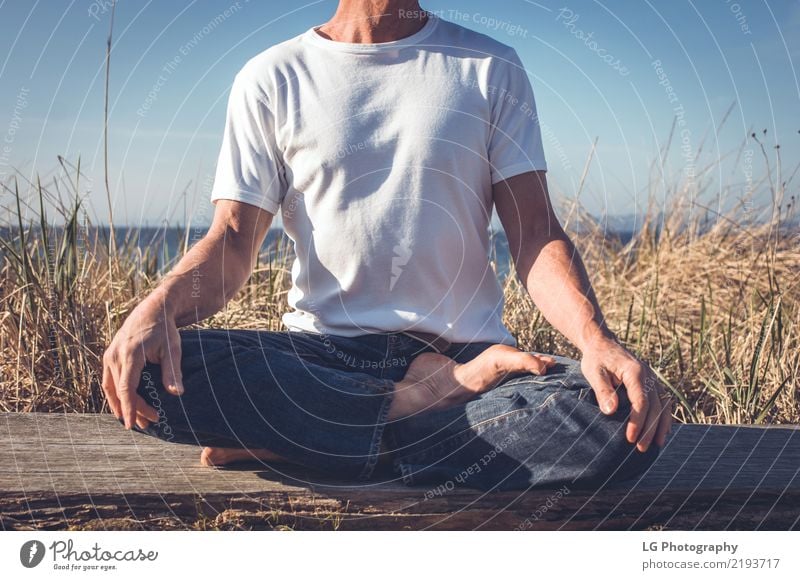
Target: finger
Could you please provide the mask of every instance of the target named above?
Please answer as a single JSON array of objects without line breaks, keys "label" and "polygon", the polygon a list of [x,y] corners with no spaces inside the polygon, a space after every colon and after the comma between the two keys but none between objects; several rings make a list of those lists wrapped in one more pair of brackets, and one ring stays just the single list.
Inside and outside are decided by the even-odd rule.
[{"label": "finger", "polygon": [[662,405],[657,393],[653,392],[648,398],[648,409],[645,427],[637,443],[637,448],[642,452],[646,452],[657,432],[662,410]]},{"label": "finger", "polygon": [[136,412],[137,406],[135,396],[138,383],[138,378],[144,365],[138,364],[134,361],[128,361],[123,362],[117,387],[117,394],[121,402],[123,420],[126,429],[131,429],[136,419]]},{"label": "finger", "polygon": [[103,363],[102,389],[104,392],[110,408],[115,417],[120,418],[121,414],[120,404],[116,394],[115,385],[110,364]]},{"label": "finger", "polygon": [[538,358],[533,357],[527,364],[526,369],[530,372],[537,375],[541,375],[546,373],[547,369],[546,363],[537,359]]},{"label": "finger", "polygon": [[647,423],[649,400],[645,392],[639,376],[635,375],[623,379],[627,394],[631,404],[631,411],[626,433],[627,439],[630,443],[635,443],[641,435]]},{"label": "finger", "polygon": [[160,364],[162,371],[162,382],[166,390],[172,394],[178,396],[184,394],[184,388],[182,383],[181,360],[181,351],[180,336],[176,330],[167,340],[166,350],[162,355]]},{"label": "finger", "polygon": [[556,364],[556,359],[550,356],[546,355],[537,355],[537,358],[541,361],[543,361],[548,369]]},{"label": "finger", "polygon": [[660,448],[663,448],[666,442],[666,438],[670,431],[673,423],[673,416],[672,418],[673,407],[672,400],[669,398],[663,406],[661,415],[660,417],[658,430],[655,441]]},{"label": "finger", "polygon": [[122,404],[119,398],[117,389],[119,384],[120,370],[120,363],[114,360],[110,366],[110,370],[113,388],[114,390],[113,395],[116,401],[119,413],[117,417],[124,425],[123,415]]},{"label": "finger", "polygon": [[152,406],[147,403],[144,398],[142,398],[137,392],[136,396],[137,406],[137,415],[138,415],[152,422],[157,422],[159,418],[157,410]]},{"label": "finger", "polygon": [[143,430],[147,428],[149,426],[149,422],[140,414],[137,414],[135,423],[139,428]]},{"label": "finger", "polygon": [[[546,374],[547,370],[556,362],[552,357],[547,357],[542,355],[527,353],[523,353],[526,357],[526,362],[525,369],[535,374],[539,375]],[[552,359],[552,363],[548,362]]]},{"label": "finger", "polygon": [[617,409],[618,401],[618,397],[610,378],[606,370],[599,366],[592,365],[583,371],[585,377],[594,391],[599,405],[602,412],[606,414],[613,414]]}]

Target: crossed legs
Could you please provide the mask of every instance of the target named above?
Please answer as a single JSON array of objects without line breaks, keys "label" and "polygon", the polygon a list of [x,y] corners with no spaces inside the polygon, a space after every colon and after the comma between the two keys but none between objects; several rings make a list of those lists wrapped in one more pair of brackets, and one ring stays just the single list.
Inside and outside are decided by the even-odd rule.
[{"label": "crossed legs", "polygon": [[603,416],[575,360],[524,352],[506,345],[493,345],[463,363],[433,352],[424,352],[411,359],[400,380],[394,381],[370,373],[334,368],[332,354],[318,348],[321,342],[296,341],[287,346],[287,334],[244,331],[181,331],[183,356],[181,363],[185,392],[180,398],[166,392],[160,382],[158,365],[147,364],[138,393],[159,412],[159,421],[139,430],[165,440],[202,445],[200,462],[211,467],[252,460],[296,463],[346,477],[369,478],[377,462],[392,460],[407,484],[440,481],[455,477],[487,456],[492,460],[464,485],[486,488],[505,487],[512,489],[567,480],[594,485],[608,479],[628,477],[646,468],[659,452],[655,445],[644,455],[625,440],[624,425],[630,408],[623,396],[617,414]]}]

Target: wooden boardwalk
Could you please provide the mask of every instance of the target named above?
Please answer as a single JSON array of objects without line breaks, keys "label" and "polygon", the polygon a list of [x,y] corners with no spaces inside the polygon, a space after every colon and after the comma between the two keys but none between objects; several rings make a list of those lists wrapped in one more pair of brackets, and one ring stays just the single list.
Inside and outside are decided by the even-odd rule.
[{"label": "wooden boardwalk", "polygon": [[800,529],[800,430],[797,426],[753,427],[690,425],[676,426],[656,463],[641,478],[596,491],[562,488],[487,493],[456,487],[435,493],[428,486],[410,487],[389,479],[357,484],[327,480],[296,468],[256,463],[224,469],[208,469],[199,464],[199,447],[165,443],[151,437],[123,429],[113,416],[93,414],[1,414],[0,419],[0,523],[3,529],[183,529],[190,527],[265,529],[286,526],[296,529],[662,529]]}]

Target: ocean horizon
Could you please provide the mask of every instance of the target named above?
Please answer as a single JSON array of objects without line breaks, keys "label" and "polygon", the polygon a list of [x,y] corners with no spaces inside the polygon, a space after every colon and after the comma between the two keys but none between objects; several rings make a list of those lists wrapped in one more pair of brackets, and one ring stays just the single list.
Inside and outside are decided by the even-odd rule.
[{"label": "ocean horizon", "polygon": [[[114,226],[117,247],[122,247],[124,243],[132,244],[142,251],[149,248],[157,257],[157,269],[162,274],[169,270],[177,261],[182,247],[189,247],[203,237],[208,230],[209,225],[191,225],[187,231],[185,226],[164,225],[160,226]],[[604,224],[606,237],[614,240],[623,245],[627,244],[640,229],[642,218],[632,214],[618,216],[606,216],[599,222]],[[502,229],[493,225],[489,230],[491,242],[489,258],[495,262],[498,277],[503,280],[509,272],[510,258],[507,239]],[[281,227],[273,226],[268,232],[261,249],[262,254],[273,251],[278,240],[284,237],[283,250],[292,256],[291,241]],[[109,225],[101,225],[79,226],[78,237],[84,243],[98,238],[101,242],[109,240]],[[19,243],[18,226],[1,225],[0,236],[3,240],[12,245]],[[796,218],[782,222],[781,228],[800,235],[800,221]],[[572,239],[579,239],[582,228],[575,229],[573,225],[567,231]],[[40,229],[38,224],[32,222],[26,232],[26,236],[35,235]],[[50,226],[49,231],[53,233],[61,232],[65,226],[60,224]],[[710,220],[701,225],[701,231],[709,228],[715,223]],[[660,220],[657,220],[656,237],[661,233]],[[0,256],[4,256],[4,250],[0,246]]]},{"label": "ocean horizon", "polygon": [[[125,244],[133,245],[143,251],[148,248],[158,257],[158,271],[164,273],[177,263],[181,249],[185,244],[189,247],[203,237],[208,230],[208,226],[191,226],[188,231],[183,227],[169,226],[158,227],[152,226],[133,227],[129,226],[114,226],[114,233],[117,247],[121,247]],[[502,279],[506,277],[509,271],[510,257],[507,238],[501,229],[490,231],[491,246],[490,257],[496,264],[498,277]],[[291,241],[281,227],[274,227],[269,230],[261,249],[261,253],[274,253],[277,242],[284,236],[284,248],[291,248]],[[97,238],[102,242],[109,239],[109,225],[81,227],[78,236],[84,244]],[[624,245],[634,236],[635,231],[608,231],[608,238],[615,238]],[[0,235],[5,240],[19,239],[16,234],[18,227],[2,226],[0,230]],[[50,232],[59,232],[64,229],[61,225],[50,228]],[[581,235],[575,232],[570,232],[571,236]],[[31,232],[36,233],[39,229],[34,227]],[[0,257],[4,249],[0,248]]]}]

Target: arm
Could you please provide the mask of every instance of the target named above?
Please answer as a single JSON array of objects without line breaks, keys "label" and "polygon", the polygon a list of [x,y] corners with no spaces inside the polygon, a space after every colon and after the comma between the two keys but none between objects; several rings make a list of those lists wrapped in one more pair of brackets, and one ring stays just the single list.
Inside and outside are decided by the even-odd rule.
[{"label": "arm", "polygon": [[221,310],[228,301],[238,292],[250,277],[259,251],[272,222],[273,215],[255,206],[240,202],[220,199],[216,204],[213,221],[206,235],[196,243],[167,275],[162,282],[144,301],[153,301],[178,327],[198,322]]},{"label": "arm", "polygon": [[562,228],[550,202],[544,170],[521,174],[495,184],[493,193],[496,206],[508,240],[510,252],[518,274],[534,302],[548,321],[583,353],[593,342],[616,339],[606,324],[583,263],[574,245]]},{"label": "arm", "polygon": [[561,226],[550,202],[544,171],[530,171],[499,182],[493,188],[494,202],[508,239],[510,252],[518,274],[534,302],[548,322],[582,351],[581,369],[595,392],[603,412],[610,414],[617,410],[618,400],[614,385],[625,384],[632,408],[626,436],[631,443],[638,442],[639,451],[645,451],[653,440],[662,447],[671,424],[670,407],[662,402],[663,388],[649,367],[637,359],[621,345],[607,326],[583,263],[574,245]]},{"label": "arm", "polygon": [[136,393],[141,372],[146,362],[159,363],[162,370],[162,381],[169,393],[180,395],[183,391],[180,370],[180,338],[177,328],[204,319],[222,309],[248,279],[261,246],[272,221],[273,215],[253,205],[235,201],[221,200],[217,203],[213,221],[208,233],[193,246],[157,287],[131,312],[105,352],[103,358],[103,388],[113,413],[123,420],[128,430],[135,421],[143,429],[148,421],[158,421],[157,412]]}]

